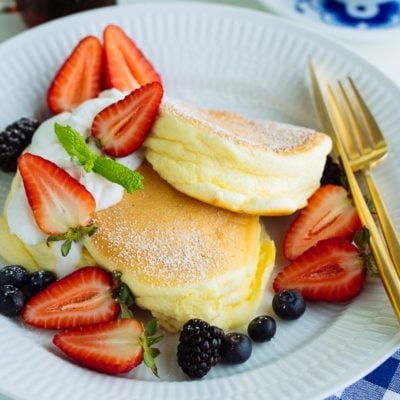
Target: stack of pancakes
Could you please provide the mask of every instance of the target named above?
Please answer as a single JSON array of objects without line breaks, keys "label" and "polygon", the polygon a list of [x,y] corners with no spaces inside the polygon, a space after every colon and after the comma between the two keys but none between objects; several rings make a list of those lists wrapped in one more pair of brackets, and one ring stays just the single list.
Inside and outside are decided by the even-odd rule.
[{"label": "stack of pancakes", "polygon": [[[202,110],[167,99],[162,105],[159,116],[145,144],[146,159],[138,171],[144,176],[144,190],[124,195],[121,202],[94,215],[97,230],[93,237],[85,239],[81,264],[98,264],[110,270],[119,270],[134,294],[138,305],[151,311],[164,327],[173,331],[179,329],[189,318],[201,318],[224,329],[238,328],[254,317],[274,265],[275,247],[259,220],[259,215],[286,215],[304,206],[308,198],[317,188],[331,143],[326,135],[308,129],[270,122],[253,122],[232,113]],[[6,220],[3,216],[0,220],[0,252],[7,260],[24,264],[33,269],[39,266],[51,268],[45,244],[31,249],[9,232]]]}]

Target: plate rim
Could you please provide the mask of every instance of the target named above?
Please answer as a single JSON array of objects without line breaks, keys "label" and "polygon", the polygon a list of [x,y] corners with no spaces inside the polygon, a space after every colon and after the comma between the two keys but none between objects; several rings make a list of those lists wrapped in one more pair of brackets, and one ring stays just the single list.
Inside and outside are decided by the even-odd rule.
[{"label": "plate rim", "polygon": [[[279,21],[278,23],[291,26],[313,36],[317,36],[326,40],[364,63],[364,66],[374,71],[375,76],[381,81],[394,93],[400,95],[400,88],[378,69],[361,56],[348,47],[327,36],[326,34],[317,33],[312,29],[303,26],[295,21],[289,21],[281,17],[268,14],[264,12],[244,8],[235,6],[205,3],[185,3],[175,1],[173,2],[158,2],[146,4],[131,4],[121,5],[117,7],[113,6],[94,10],[87,11],[55,20],[19,34],[5,41],[0,44],[0,55],[7,52],[13,47],[26,40],[26,36],[30,39],[36,35],[41,36],[47,31],[51,31],[54,26],[66,24],[73,20],[85,19],[88,14],[105,14],[112,9],[116,15],[124,11],[115,12],[116,9],[138,8],[149,9],[153,8],[158,11],[162,8],[168,9],[170,12],[172,7],[177,7],[181,10],[188,10],[195,9],[199,10],[210,9],[214,12],[226,13],[226,11],[243,16],[243,13],[262,19],[266,21],[270,20]],[[389,340],[369,368],[364,370],[356,377],[343,379],[336,384],[335,387],[331,386],[321,395],[328,395],[337,391],[355,381],[377,366],[399,347],[400,343],[400,331]],[[202,383],[196,382],[165,382],[161,382],[166,385],[181,384],[189,384],[196,385]],[[10,394],[16,398],[20,398],[17,392],[11,391]],[[141,381],[141,384],[154,384],[154,382]],[[216,377],[215,380],[225,379],[228,377]],[[0,389],[7,387],[0,383]],[[314,395],[319,398],[321,393]]]}]

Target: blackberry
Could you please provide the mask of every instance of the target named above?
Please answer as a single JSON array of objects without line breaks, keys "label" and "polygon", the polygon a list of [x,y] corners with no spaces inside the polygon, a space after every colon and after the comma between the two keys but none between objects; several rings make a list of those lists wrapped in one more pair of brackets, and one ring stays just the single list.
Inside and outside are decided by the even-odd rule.
[{"label": "blackberry", "polygon": [[177,355],[178,364],[186,375],[193,379],[201,378],[207,374],[211,368],[217,364],[221,358],[220,352],[224,333],[222,329],[210,325],[205,321],[198,319],[191,319],[184,325],[180,334]]},{"label": "blackberry", "polygon": [[22,118],[17,121],[7,126],[5,130],[0,133],[0,169],[6,172],[15,172],[17,168],[17,160],[25,148],[30,144],[33,134],[40,124],[36,119]]},{"label": "blackberry", "polygon": [[332,157],[328,155],[322,176],[320,182],[321,185],[333,184],[334,185],[344,186],[345,179],[345,175],[340,165],[333,161]]}]

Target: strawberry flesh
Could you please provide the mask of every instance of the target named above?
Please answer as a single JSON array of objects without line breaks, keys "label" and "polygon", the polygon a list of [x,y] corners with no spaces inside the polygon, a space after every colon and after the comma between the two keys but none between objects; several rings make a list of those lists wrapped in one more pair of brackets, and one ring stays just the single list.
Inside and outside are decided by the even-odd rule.
[{"label": "strawberry flesh", "polygon": [[101,90],[103,70],[103,50],[100,42],[95,36],[87,36],[79,42],[62,66],[56,75],[48,91],[47,98],[49,109],[54,113],[58,113],[71,110],[86,100],[97,97]]},{"label": "strawberry flesh", "polygon": [[73,330],[58,333],[53,339],[53,343],[69,356],[82,365],[97,371],[112,374],[126,373],[142,362],[143,358],[143,349],[140,338],[144,330],[142,324],[138,321],[134,319],[122,319],[120,320],[97,324]]},{"label": "strawberry flesh", "polygon": [[121,157],[129,155],[141,146],[149,132],[154,121],[157,116],[158,110],[163,94],[163,90],[161,84],[157,82],[152,82],[135,90],[123,99],[109,106],[96,115],[92,124],[91,133],[100,145],[106,154],[115,157]]},{"label": "strawberry flesh", "polygon": [[352,239],[357,231],[362,227],[357,211],[351,201],[346,190],[342,186],[338,186],[329,184],[321,187],[311,196],[306,207],[302,209],[297,217],[291,225],[284,239],[284,254],[286,258],[291,260],[296,258],[309,248],[315,245],[321,240],[337,237]]},{"label": "strawberry flesh", "polygon": [[344,239],[340,238],[335,238],[322,241],[294,260],[278,274],[273,283],[273,287],[276,292],[286,289],[297,289],[302,293],[303,297],[309,300],[340,301],[350,300],[359,294],[363,286],[365,279],[365,271],[362,260],[356,247]]},{"label": "strawberry flesh", "polygon": [[105,68],[106,83],[108,88],[116,88],[122,91],[131,91],[145,84],[153,82],[161,82],[160,76],[149,61],[143,54],[133,41],[128,37],[122,29],[114,25],[108,25],[104,31]]},{"label": "strawberry flesh", "polygon": [[80,183],[73,178],[66,172],[54,163],[39,156],[27,153],[18,159],[18,166],[25,190],[28,201],[32,210],[35,220],[40,229],[47,234],[56,235],[62,234],[67,232],[69,228],[89,225],[92,220],[91,214],[95,211],[96,203],[91,193]]},{"label": "strawberry flesh", "polygon": [[29,300],[23,309],[21,314],[24,322],[41,328],[56,329],[66,329],[114,320],[118,315],[120,310],[120,306],[113,297],[113,281],[111,275],[104,270],[98,267],[84,267],[73,272],[67,276],[52,284]]}]

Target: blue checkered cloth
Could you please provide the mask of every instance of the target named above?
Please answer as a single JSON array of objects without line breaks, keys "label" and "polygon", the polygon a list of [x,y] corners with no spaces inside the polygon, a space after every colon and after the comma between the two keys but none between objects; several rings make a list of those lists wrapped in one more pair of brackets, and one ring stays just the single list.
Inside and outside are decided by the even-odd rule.
[{"label": "blue checkered cloth", "polygon": [[400,400],[400,350],[399,350],[373,371],[362,379],[350,386],[346,388],[341,392],[327,398],[326,400]]}]

